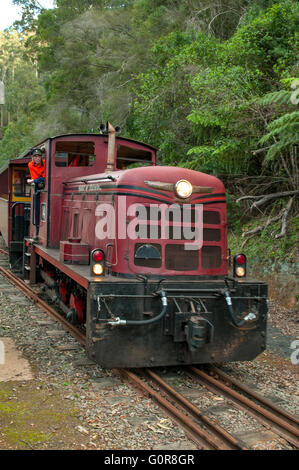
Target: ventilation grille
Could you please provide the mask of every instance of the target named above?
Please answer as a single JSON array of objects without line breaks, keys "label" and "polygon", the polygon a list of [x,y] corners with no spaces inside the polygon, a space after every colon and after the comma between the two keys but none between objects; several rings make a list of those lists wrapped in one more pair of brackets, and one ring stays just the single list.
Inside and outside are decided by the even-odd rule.
[{"label": "ventilation grille", "polygon": [[221,265],[221,247],[217,246],[203,246],[201,251],[202,255],[202,268],[205,269],[212,269],[219,268]]},{"label": "ventilation grille", "polygon": [[[151,206],[139,206],[136,211],[136,215],[140,222],[136,226],[135,231],[137,239],[142,240],[158,248],[161,255],[161,259],[141,259],[134,257],[134,265],[152,268],[160,268],[164,266],[166,270],[177,271],[195,271],[200,269],[207,270],[220,268],[222,263],[221,236],[221,231],[220,227],[221,219],[220,212],[216,210],[203,210],[202,214],[203,220],[203,247],[199,250],[186,250],[185,245],[188,241],[192,242],[199,237],[197,224],[198,220],[198,211],[193,207],[188,209],[185,207],[184,211],[177,208],[174,211],[171,209],[161,212],[159,207]],[[161,223],[161,217],[165,217],[166,225],[166,231],[162,236]],[[138,242],[135,246],[135,254],[139,247],[144,244]],[[161,244],[150,243],[156,240],[163,240]],[[176,241],[178,243],[167,243],[167,240]],[[179,223],[184,221],[184,227]],[[152,220],[153,224],[149,225]]]},{"label": "ventilation grille", "polygon": [[188,271],[197,270],[199,266],[199,261],[198,250],[194,251],[195,250],[185,250],[184,245],[180,244],[169,244],[165,246],[165,268],[169,270],[184,271]]}]

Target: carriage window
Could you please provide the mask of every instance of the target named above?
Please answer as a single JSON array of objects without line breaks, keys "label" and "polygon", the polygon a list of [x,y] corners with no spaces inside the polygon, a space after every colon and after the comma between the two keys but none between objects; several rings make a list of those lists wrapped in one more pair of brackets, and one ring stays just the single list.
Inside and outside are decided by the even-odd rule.
[{"label": "carriage window", "polygon": [[94,143],[89,141],[87,142],[66,141],[56,142],[55,161],[55,166],[62,167],[81,167],[92,166],[95,160],[94,149]]}]

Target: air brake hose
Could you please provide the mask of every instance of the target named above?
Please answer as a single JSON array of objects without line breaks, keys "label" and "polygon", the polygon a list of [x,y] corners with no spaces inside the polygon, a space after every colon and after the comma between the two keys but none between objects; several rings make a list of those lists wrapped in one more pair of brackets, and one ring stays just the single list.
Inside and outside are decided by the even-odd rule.
[{"label": "air brake hose", "polygon": [[160,313],[156,316],[150,319],[146,320],[139,320],[141,321],[135,320],[121,320],[119,317],[114,320],[108,322],[108,324],[115,326],[118,325],[124,326],[125,325],[131,325],[135,326],[146,325],[156,322],[161,319],[165,315],[167,308],[167,298],[165,292],[163,290],[156,292],[156,294],[161,296],[162,304],[162,309]]},{"label": "air brake hose", "polygon": [[233,311],[232,302],[230,295],[230,293],[228,289],[227,288],[224,292],[225,299],[228,306],[229,313],[232,321],[235,326],[238,327],[242,327],[247,321],[251,320],[256,319],[256,315],[253,313],[248,313],[239,323],[236,319]]}]

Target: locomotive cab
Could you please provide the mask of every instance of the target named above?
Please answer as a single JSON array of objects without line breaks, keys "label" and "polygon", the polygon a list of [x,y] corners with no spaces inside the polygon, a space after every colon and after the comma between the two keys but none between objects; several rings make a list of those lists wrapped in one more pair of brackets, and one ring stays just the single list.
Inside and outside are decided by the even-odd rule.
[{"label": "locomotive cab", "polygon": [[[65,214],[63,210],[65,195],[64,190],[70,181],[76,180],[78,184],[84,184],[85,178],[92,176],[96,179],[99,174],[104,175],[107,167],[108,151],[108,137],[104,134],[71,134],[53,137],[38,144],[38,146],[43,148],[46,165],[46,179],[45,186],[40,195],[40,225],[38,234],[33,219],[30,228],[30,237],[33,238],[38,235],[38,243],[42,246],[50,248],[59,248],[60,241],[68,237],[76,237],[78,216],[71,214]],[[137,144],[128,139],[119,138],[112,154],[113,165],[109,172],[136,164],[143,165],[155,165],[155,151],[154,147]],[[71,218],[72,227],[66,227],[64,217]],[[76,199],[76,190],[71,197]]]}]

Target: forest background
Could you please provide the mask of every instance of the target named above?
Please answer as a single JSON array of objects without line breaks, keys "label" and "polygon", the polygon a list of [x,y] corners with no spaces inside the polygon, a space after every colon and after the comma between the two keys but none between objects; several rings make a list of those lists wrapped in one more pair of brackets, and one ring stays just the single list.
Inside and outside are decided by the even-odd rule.
[{"label": "forest background", "polygon": [[159,164],[182,166],[216,175],[225,181],[227,189],[231,243],[233,249],[246,249],[257,265],[272,266],[278,262],[295,263],[298,231],[297,202],[298,189],[299,79],[299,3],[291,0],[123,0],[57,0],[55,9],[43,10],[37,0],[12,0],[23,9],[22,20],[0,34],[0,77],[5,85],[6,98],[1,110],[0,167],[12,158],[48,136],[74,132],[98,132],[99,123],[108,121],[122,128],[121,135],[146,142],[159,148]]}]

